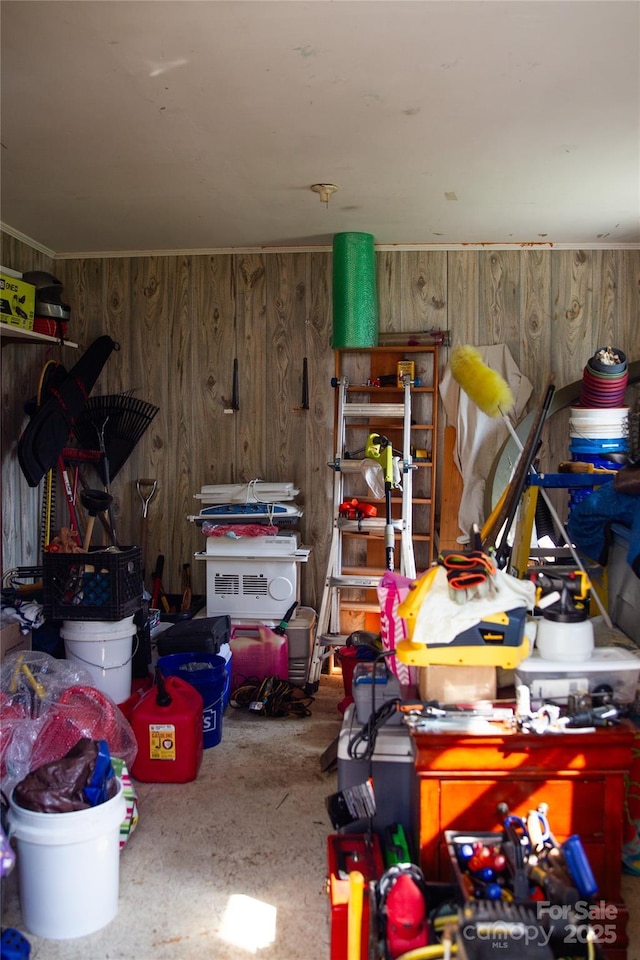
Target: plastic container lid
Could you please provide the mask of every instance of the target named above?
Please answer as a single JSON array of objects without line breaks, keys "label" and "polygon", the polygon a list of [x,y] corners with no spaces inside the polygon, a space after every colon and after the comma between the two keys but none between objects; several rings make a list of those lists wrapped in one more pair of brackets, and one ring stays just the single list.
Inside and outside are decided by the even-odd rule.
[{"label": "plastic container lid", "polygon": [[640,651],[636,653],[621,647],[601,647],[595,649],[591,658],[582,662],[570,661],[554,661],[542,658],[536,650],[516,667],[516,673],[529,674],[537,674],[578,673],[583,674],[600,672],[607,669],[619,671],[640,671]]}]

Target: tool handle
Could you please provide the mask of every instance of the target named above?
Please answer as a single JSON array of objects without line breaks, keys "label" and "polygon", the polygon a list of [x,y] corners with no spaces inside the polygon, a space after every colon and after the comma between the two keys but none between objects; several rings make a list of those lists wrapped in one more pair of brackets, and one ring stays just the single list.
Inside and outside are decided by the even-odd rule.
[{"label": "tool handle", "polygon": [[90,546],[93,530],[95,522],[96,514],[90,514],[87,523],[83,544],[83,550],[88,551]]},{"label": "tool handle", "polygon": [[152,607],[157,609],[159,604],[161,588],[161,581],[164,565],[164,555],[159,554],[157,557],[155,569],[153,575]]},{"label": "tool handle", "polygon": [[275,633],[281,636],[285,634],[287,625],[291,618],[298,604],[296,600],[290,607],[285,614],[283,618],[279,624],[274,628],[274,633]]},{"label": "tool handle", "polygon": [[192,601],[191,574],[190,562],[183,564],[183,592],[181,604],[181,612],[186,612],[190,609]]},{"label": "tool handle", "polygon": [[347,924],[347,960],[360,960],[362,947],[362,930],[364,883],[364,876],[359,870],[354,870],[349,873],[349,894]]}]

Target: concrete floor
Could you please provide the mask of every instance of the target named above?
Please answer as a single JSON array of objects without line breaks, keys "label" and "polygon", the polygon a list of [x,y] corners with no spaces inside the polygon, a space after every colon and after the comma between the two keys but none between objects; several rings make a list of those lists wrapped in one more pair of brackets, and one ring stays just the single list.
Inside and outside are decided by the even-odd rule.
[{"label": "concrete floor", "polygon": [[[265,960],[329,960],[329,902],[325,890],[327,836],[332,830],[325,808],[325,797],[337,789],[337,773],[322,773],[318,759],[339,733],[341,718],[336,706],[344,693],[340,676],[323,676],[309,719],[271,720],[230,708],[224,714],[222,743],[205,751],[198,779],[190,784],[136,784],[140,809],[140,822],[121,855],[119,913],[107,928],[90,936],[66,941],[43,940],[28,934],[32,960],[240,960],[256,955]],[[623,887],[631,918],[629,960],[640,960],[640,878],[624,877]],[[22,929],[15,869],[3,886],[3,925]]]}]

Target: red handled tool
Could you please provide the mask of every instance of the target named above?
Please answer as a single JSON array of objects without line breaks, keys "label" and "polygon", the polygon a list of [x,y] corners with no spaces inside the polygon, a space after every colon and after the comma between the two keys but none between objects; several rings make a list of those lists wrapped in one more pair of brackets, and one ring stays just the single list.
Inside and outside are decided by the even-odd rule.
[{"label": "red handled tool", "polygon": [[166,594],[162,585],[162,576],[164,565],[164,555],[158,555],[155,568],[153,575],[153,585],[151,606],[155,609],[159,608],[160,602],[166,614],[170,611],[170,606]]}]

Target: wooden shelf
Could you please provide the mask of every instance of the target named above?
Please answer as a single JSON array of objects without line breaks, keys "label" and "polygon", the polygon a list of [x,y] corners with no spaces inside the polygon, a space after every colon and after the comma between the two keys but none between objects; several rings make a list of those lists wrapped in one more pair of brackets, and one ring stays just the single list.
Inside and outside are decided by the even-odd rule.
[{"label": "wooden shelf", "polygon": [[[345,379],[349,400],[358,404],[358,418],[344,423],[344,431],[348,438],[349,448],[362,448],[368,433],[374,430],[390,438],[395,452],[400,453],[405,419],[376,413],[376,407],[398,403],[405,391],[394,382],[374,386],[373,380],[395,376],[399,360],[413,360],[415,365],[415,377],[421,381],[419,386],[411,386],[411,414],[415,421],[410,424],[412,450],[428,450],[428,459],[412,459],[413,485],[420,478],[420,490],[412,492],[412,541],[415,549],[417,569],[428,569],[434,554],[435,504],[434,498],[437,448],[437,421],[439,378],[437,345],[394,345],[365,348],[343,348],[336,351],[335,383]],[[367,538],[365,566],[376,568],[384,559],[378,538],[363,531],[359,533],[348,532],[349,541]],[[356,479],[348,481],[348,494],[365,503],[378,503],[380,499],[371,497]],[[392,494],[392,508],[396,516],[402,500],[395,489]],[[342,560],[347,567],[352,556],[348,554]],[[384,512],[384,504],[379,511]]]},{"label": "wooden shelf", "polygon": [[[0,322],[0,337],[3,341],[3,345],[10,343],[35,344],[47,344],[45,343],[61,344],[60,338],[25,329],[6,323]],[[78,348],[78,344],[69,340],[63,340],[62,345],[72,348]]]}]

